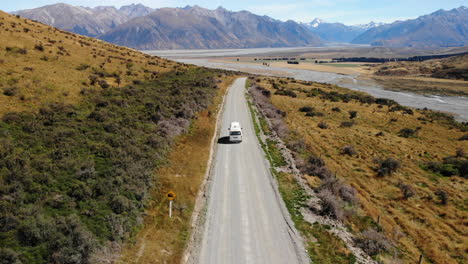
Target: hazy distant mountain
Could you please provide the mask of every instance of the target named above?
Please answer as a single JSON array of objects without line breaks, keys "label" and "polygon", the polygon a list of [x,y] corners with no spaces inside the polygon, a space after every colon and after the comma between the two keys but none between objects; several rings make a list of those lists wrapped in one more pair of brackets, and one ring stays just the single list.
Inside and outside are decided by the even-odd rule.
[{"label": "hazy distant mountain", "polygon": [[359,44],[370,44],[378,46],[388,46],[399,47],[408,46],[431,47],[459,46],[468,44],[468,9],[464,6],[448,11],[440,10],[429,15],[422,16],[416,19],[403,21],[399,21],[370,29],[352,41],[352,43]]},{"label": "hazy distant mountain", "polygon": [[38,21],[62,29],[80,34],[94,37],[102,34],[131,19],[132,18],[149,14],[153,10],[142,5],[136,5],[124,6],[117,10],[115,7],[103,6],[92,8],[72,6],[67,4],[59,3],[60,4],[49,5],[38,8],[18,11],[13,13],[26,18]]},{"label": "hazy distant mountain", "polygon": [[100,37],[104,40],[113,43],[139,49],[186,49],[209,48],[244,48],[267,47],[308,46],[321,44],[320,38],[301,25],[293,21],[282,22],[266,16],[259,16],[246,11],[232,12],[222,8],[211,10],[196,6],[182,8],[163,8],[155,11],[147,16],[136,18],[121,25]]},{"label": "hazy distant mountain", "polygon": [[385,25],[385,23],[370,21],[372,22],[370,22],[366,24],[361,24],[353,25],[353,27],[361,28],[366,30],[376,27],[380,26]]},{"label": "hazy distant mountain", "polygon": [[327,42],[337,42],[348,43],[367,30],[374,27],[379,26],[384,24],[371,22],[367,24],[359,25],[354,25],[350,26],[340,23],[329,23],[322,20],[316,17],[314,20],[308,23],[303,24],[311,31],[316,34],[322,39]]},{"label": "hazy distant mountain", "polygon": [[141,4],[130,4],[132,5],[122,6],[119,10],[119,11],[127,16],[132,19],[133,18],[145,16],[149,14],[155,10],[155,9],[150,8]]}]

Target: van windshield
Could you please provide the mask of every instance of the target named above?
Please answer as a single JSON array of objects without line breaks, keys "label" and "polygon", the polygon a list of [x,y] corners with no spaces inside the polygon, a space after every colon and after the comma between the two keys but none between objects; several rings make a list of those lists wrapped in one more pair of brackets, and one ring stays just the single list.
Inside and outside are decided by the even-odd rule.
[{"label": "van windshield", "polygon": [[233,131],[229,133],[231,134],[229,135],[241,135],[241,132],[239,131]]}]

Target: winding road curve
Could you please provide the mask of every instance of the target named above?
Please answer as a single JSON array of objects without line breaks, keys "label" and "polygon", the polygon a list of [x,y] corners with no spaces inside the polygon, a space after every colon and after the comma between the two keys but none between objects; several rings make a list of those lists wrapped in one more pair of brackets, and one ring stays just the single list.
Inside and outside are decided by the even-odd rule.
[{"label": "winding road curve", "polygon": [[[268,163],[256,137],[245,96],[245,86],[246,78],[238,78],[230,88],[225,103],[221,126],[221,135],[213,161],[212,180],[210,187],[206,219],[200,254],[198,263],[209,264],[246,264],[305,263],[309,262],[300,238],[291,221],[283,202],[279,196],[276,185],[270,173]],[[231,121],[239,121],[243,129],[243,142],[238,144],[229,144],[224,138],[229,134],[227,129]]]}]

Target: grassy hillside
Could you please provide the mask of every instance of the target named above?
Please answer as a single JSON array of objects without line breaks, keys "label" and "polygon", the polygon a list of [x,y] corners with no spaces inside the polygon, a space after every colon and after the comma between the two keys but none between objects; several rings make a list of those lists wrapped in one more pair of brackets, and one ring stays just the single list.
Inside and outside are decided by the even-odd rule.
[{"label": "grassy hillside", "polygon": [[44,103],[54,102],[73,103],[79,102],[84,89],[92,89],[99,90],[107,86],[104,81],[109,85],[122,87],[130,84],[152,80],[156,78],[161,74],[171,71],[176,67],[181,70],[187,67],[159,58],[147,55],[128,48],[116,46],[94,39],[59,30],[59,29],[7,14],[0,11],[0,73],[0,113],[37,109]]},{"label": "grassy hillside", "polygon": [[[452,117],[430,111],[413,109],[401,106],[391,100],[374,98],[365,94],[330,85],[297,81],[283,78],[258,78],[255,84],[261,86],[260,93],[268,99],[279,111],[263,109],[275,129],[294,153],[304,178],[322,200],[321,212],[344,222],[360,238],[355,242],[377,259],[389,263],[394,252],[377,231],[381,230],[397,247],[397,255],[406,263],[415,263],[421,253],[428,263],[465,263],[467,259],[466,244],[465,220],[468,215],[466,191],[468,172],[468,134],[467,125],[455,122]],[[358,203],[354,198],[352,189],[357,191]],[[279,120],[283,120],[288,127],[282,127]],[[351,185],[351,189],[342,183]],[[338,180],[333,179],[335,173]]]},{"label": "grassy hillside", "polygon": [[0,83],[2,92],[0,96],[0,258],[8,263],[97,263],[108,257],[105,252],[115,253],[115,249],[139,229],[152,192],[157,193],[164,191],[162,179],[156,171],[167,163],[167,158],[179,136],[188,131],[193,131],[193,120],[200,117],[199,113],[211,106],[225,77],[224,72],[186,66],[59,30],[0,12],[0,32],[2,40],[0,44]]}]

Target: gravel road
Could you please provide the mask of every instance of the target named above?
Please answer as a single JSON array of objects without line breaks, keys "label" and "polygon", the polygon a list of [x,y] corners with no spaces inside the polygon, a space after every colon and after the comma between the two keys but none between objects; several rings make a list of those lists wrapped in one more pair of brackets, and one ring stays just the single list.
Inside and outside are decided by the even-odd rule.
[{"label": "gravel road", "polygon": [[[251,263],[259,264],[264,263],[272,264],[277,263],[309,263],[304,248],[297,232],[294,228],[283,202],[279,196],[276,185],[270,173],[268,163],[256,137],[245,96],[245,86],[246,78],[238,78],[230,89],[226,98],[220,127],[221,131],[215,156],[213,160],[212,181],[210,187],[206,219],[200,254],[198,263],[208,264]],[[229,144],[227,139],[229,123],[238,120],[243,128],[243,143]]]}]

